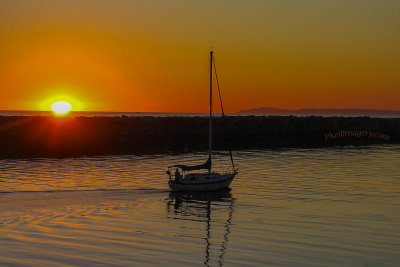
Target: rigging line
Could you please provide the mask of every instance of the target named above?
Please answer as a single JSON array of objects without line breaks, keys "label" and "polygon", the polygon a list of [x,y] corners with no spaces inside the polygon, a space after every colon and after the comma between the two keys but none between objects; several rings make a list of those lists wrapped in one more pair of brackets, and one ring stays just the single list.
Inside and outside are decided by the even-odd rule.
[{"label": "rigging line", "polygon": [[232,164],[233,171],[235,171],[235,167],[232,154],[232,150],[229,150],[230,159]]},{"label": "rigging line", "polygon": [[221,94],[219,84],[216,68],[214,55],[213,57],[213,61],[214,69],[216,80],[219,96],[220,102],[221,107],[222,117],[224,117],[224,112],[223,107]]},{"label": "rigging line", "polygon": [[[218,90],[220,102],[221,108],[222,117],[224,118],[225,117],[224,114],[222,99],[220,90],[218,78],[216,68],[215,59],[213,54],[212,58],[212,62],[213,62],[215,76]],[[233,160],[232,152],[233,151],[229,150],[230,154],[230,157],[233,169],[235,169],[234,161]]]}]

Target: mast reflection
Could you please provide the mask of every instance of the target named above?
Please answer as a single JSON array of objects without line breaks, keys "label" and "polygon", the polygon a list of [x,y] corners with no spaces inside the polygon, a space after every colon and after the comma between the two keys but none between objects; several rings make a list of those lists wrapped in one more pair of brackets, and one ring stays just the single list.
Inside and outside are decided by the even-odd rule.
[{"label": "mast reflection", "polygon": [[[167,210],[169,218],[184,220],[200,221],[205,221],[205,236],[204,265],[209,267],[212,260],[211,253],[211,248],[215,248],[213,252],[218,254],[218,257],[214,257],[214,260],[218,262],[218,266],[223,266],[224,257],[228,247],[229,235],[231,230],[234,208],[234,198],[233,198],[229,188],[222,191],[210,192],[170,192],[167,202]],[[223,236],[215,239],[215,231],[213,234],[213,228],[217,227],[223,223]],[[213,217],[212,214],[224,215],[223,218],[218,219]],[[211,238],[215,240],[213,245],[211,242]]]}]

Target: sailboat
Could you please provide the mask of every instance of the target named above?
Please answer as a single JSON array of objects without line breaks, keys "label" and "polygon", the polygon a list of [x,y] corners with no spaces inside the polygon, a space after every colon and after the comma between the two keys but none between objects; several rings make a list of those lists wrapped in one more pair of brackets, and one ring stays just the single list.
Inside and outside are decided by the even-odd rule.
[{"label": "sailboat", "polygon": [[167,172],[169,179],[168,183],[171,190],[176,191],[215,191],[228,188],[238,172],[234,165],[232,154],[230,151],[230,157],[232,166],[233,167],[222,173],[217,172],[213,170],[212,157],[213,153],[212,148],[212,121],[213,117],[212,110],[213,68],[214,68],[221,104],[222,116],[224,116],[218,81],[216,73],[213,51],[210,51],[210,93],[209,116],[209,141],[208,158],[205,163],[199,165],[191,166],[180,164],[169,166]]}]

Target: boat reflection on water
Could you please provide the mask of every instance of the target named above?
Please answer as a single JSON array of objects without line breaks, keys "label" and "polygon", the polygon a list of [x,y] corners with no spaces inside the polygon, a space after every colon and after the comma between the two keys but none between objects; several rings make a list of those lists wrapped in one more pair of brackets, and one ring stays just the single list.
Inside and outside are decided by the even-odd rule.
[{"label": "boat reflection on water", "polygon": [[[234,198],[233,198],[229,188],[221,191],[209,192],[179,192],[171,191],[167,203],[167,210],[169,218],[185,221],[193,221],[200,222],[204,227],[204,235],[203,239],[205,240],[204,265],[209,266],[214,266],[217,264],[210,264],[213,260],[217,261],[219,266],[223,266],[224,257],[228,248],[228,241],[232,223],[234,208]],[[197,229],[199,232],[203,229]],[[184,224],[182,228],[186,227]]]}]

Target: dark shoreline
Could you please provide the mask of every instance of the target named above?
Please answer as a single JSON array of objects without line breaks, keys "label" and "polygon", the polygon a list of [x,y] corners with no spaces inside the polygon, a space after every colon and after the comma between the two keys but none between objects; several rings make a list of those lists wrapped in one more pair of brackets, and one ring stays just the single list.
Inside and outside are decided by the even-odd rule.
[{"label": "dark shoreline", "polygon": [[[98,117],[82,117],[60,118],[41,116],[0,116],[0,158],[66,157],[129,154],[183,153],[197,151],[206,151],[208,147],[208,119],[203,117]],[[271,149],[278,148],[312,148],[336,146],[382,144],[389,144],[400,143],[400,118],[340,117],[333,117],[311,116],[307,117],[285,116],[230,116],[223,118],[218,117],[213,120],[213,147],[217,150]]]}]

